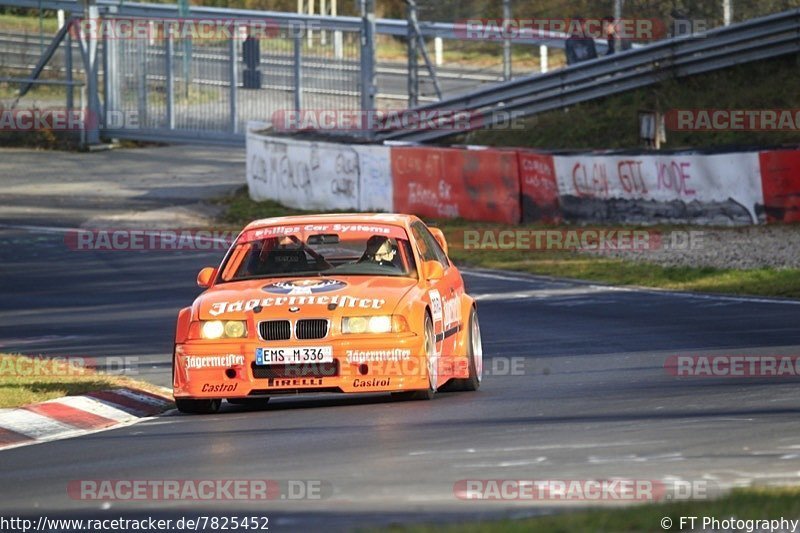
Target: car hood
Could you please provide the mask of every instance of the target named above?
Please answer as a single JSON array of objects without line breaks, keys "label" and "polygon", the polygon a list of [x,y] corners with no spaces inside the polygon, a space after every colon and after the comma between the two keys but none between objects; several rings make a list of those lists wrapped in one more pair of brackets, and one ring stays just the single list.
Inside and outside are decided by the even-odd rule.
[{"label": "car hood", "polygon": [[402,299],[417,283],[416,279],[401,277],[340,276],[333,278],[326,277],[296,278],[273,278],[223,283],[212,287],[197,298],[194,305],[195,315],[201,320],[224,319],[244,319],[256,311],[260,319],[272,317],[300,317],[307,316],[320,317],[337,316],[343,312],[356,310],[366,315],[392,313]]}]

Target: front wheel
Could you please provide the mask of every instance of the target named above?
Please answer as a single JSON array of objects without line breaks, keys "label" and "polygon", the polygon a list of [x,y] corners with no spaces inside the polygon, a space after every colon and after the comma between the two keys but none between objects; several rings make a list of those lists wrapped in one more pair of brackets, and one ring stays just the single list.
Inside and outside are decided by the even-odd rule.
[{"label": "front wheel", "polygon": [[430,315],[426,313],[425,322],[425,352],[427,364],[428,388],[424,390],[411,391],[407,391],[392,393],[392,397],[401,400],[432,400],[435,394],[438,377],[438,357],[436,356],[434,327]]},{"label": "front wheel", "polygon": [[213,414],[219,411],[221,404],[221,399],[175,399],[176,406],[179,412],[189,414]]},{"label": "front wheel", "polygon": [[469,325],[468,349],[469,371],[469,377],[464,379],[453,379],[442,389],[448,392],[467,391],[476,391],[480,387],[483,369],[483,355],[480,329],[477,312],[473,307],[470,314]]}]

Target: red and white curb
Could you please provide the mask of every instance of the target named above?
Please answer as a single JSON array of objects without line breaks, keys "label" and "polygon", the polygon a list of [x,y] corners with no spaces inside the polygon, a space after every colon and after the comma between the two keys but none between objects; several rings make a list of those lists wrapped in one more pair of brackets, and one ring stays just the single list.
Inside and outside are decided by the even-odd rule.
[{"label": "red and white curb", "polygon": [[172,402],[169,398],[139,390],[123,389],[90,392],[84,395],[66,397],[13,409],[0,409],[0,450],[43,442],[73,437],[133,424],[163,412],[172,406]]}]

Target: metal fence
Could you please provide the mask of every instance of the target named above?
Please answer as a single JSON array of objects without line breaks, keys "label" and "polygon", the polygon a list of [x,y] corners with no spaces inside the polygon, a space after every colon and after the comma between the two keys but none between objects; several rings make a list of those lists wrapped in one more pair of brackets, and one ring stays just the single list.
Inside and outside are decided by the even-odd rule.
[{"label": "metal fence", "polygon": [[[254,81],[243,59],[246,43],[242,25],[233,31],[235,37],[225,40],[210,39],[200,40],[161,34],[144,39],[105,40],[103,59],[105,110],[116,110],[123,116],[138,116],[138,130],[135,135],[156,138],[176,132],[223,139],[229,134],[241,139],[247,120],[269,121],[276,112],[305,108],[358,109],[360,104],[359,56],[358,33],[341,31],[335,40],[323,34],[257,39],[259,75]],[[129,136],[130,132],[105,124],[106,135]],[[274,28],[280,34],[287,28]]]}]

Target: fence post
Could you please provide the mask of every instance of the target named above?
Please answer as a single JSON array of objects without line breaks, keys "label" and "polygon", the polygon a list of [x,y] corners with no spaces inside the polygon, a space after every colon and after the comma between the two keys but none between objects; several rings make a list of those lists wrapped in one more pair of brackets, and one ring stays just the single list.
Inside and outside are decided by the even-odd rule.
[{"label": "fence post", "polygon": [[237,94],[238,74],[237,63],[238,59],[237,48],[237,33],[238,29],[234,23],[234,26],[229,43],[229,61],[230,91],[229,97],[230,129],[234,134],[238,128],[237,101]]},{"label": "fence post", "polygon": [[147,94],[148,90],[147,81],[147,59],[146,48],[148,44],[146,39],[142,38],[135,41],[137,47],[138,69],[138,118],[140,126],[144,126],[147,122],[148,113],[147,104]]},{"label": "fence post", "polygon": [[[103,116],[103,127],[107,129],[109,128],[109,100],[108,96],[111,89],[111,85],[109,77],[109,71],[110,67],[109,63],[108,44],[110,40],[104,31],[103,36]],[[69,45],[69,40],[67,44]]]},{"label": "fence post", "polygon": [[504,32],[506,35],[503,44],[503,74],[504,80],[509,81],[512,77],[512,66],[511,43],[510,37],[508,37],[510,20],[512,15],[511,4],[511,0],[503,0],[503,16],[504,20],[503,25]]},{"label": "fence post", "polygon": [[[99,105],[97,75],[97,39],[96,32],[90,30],[81,44],[84,54],[85,85],[84,89],[86,93],[85,105],[89,112],[85,142],[90,145],[99,143]],[[83,0],[84,17],[95,22],[99,19],[99,12],[95,0]],[[91,27],[98,27],[94,23]]]},{"label": "fence post", "polygon": [[174,39],[172,29],[172,25],[166,25],[166,62],[167,116],[167,125],[170,130],[175,130],[174,91]]},{"label": "fence post", "polygon": [[[343,59],[343,33],[339,30],[334,30],[334,54],[335,58],[339,60]],[[331,16],[335,18],[338,14],[337,9],[337,0],[332,0],[331,5]]]},{"label": "fence post", "polygon": [[[372,113],[375,109],[375,98],[376,94],[375,79],[375,40],[376,22],[374,10],[374,0],[360,0],[360,4],[362,19],[360,64],[361,62],[361,113]],[[370,129],[367,133],[369,140],[374,137],[375,132]]]},{"label": "fence post", "polygon": [[419,100],[419,83],[418,60],[418,38],[416,30],[417,7],[415,2],[407,2],[407,66],[408,78],[407,82],[408,90],[408,108],[413,108],[417,107]]},{"label": "fence post", "polygon": [[66,39],[65,60],[66,80],[68,84],[66,88],[66,106],[68,111],[71,112],[74,107],[74,99],[73,76],[72,38],[71,29],[67,31]]},{"label": "fence post", "polygon": [[303,106],[302,89],[302,49],[303,43],[301,33],[301,31],[297,31],[294,36],[294,67],[293,74],[295,91],[294,92],[294,105],[295,111],[299,113]]},{"label": "fence post", "polygon": [[733,4],[732,0],[723,0],[723,22],[725,26],[729,26],[733,21]]},{"label": "fence post", "polygon": [[120,111],[120,97],[121,91],[118,64],[119,62],[118,51],[119,42],[115,39],[110,39],[106,38],[104,42],[104,62],[105,68],[104,77],[105,81],[104,88],[105,92],[104,96],[105,106],[105,110],[112,112]]},{"label": "fence post", "polygon": [[549,62],[548,49],[547,45],[540,45],[539,49],[540,53],[540,69],[541,73],[546,73],[549,69]]},{"label": "fence post", "polygon": [[334,57],[339,60],[343,59],[344,55],[343,49],[344,45],[343,38],[343,34],[341,30],[334,30]]}]

